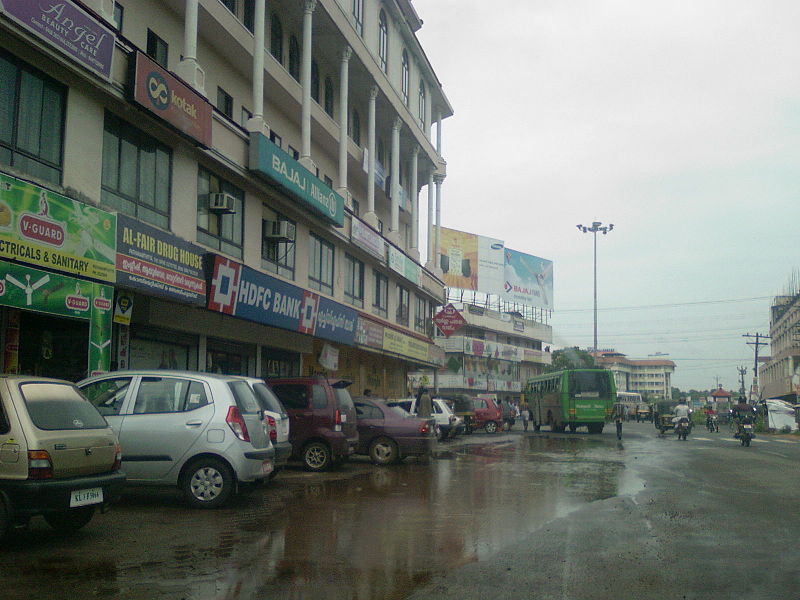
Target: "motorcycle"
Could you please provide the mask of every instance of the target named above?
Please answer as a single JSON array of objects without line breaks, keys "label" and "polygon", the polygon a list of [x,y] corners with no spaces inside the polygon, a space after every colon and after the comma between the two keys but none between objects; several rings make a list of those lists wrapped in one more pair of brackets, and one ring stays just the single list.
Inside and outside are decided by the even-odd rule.
[{"label": "motorcycle", "polygon": [[742,446],[749,447],[752,439],[756,437],[754,431],[753,423],[745,422],[739,424],[739,427],[737,436],[740,441]]},{"label": "motorcycle", "polygon": [[708,431],[714,433],[719,431],[718,419],[716,415],[709,415],[707,418],[706,424]]},{"label": "motorcycle", "polygon": [[681,440],[686,441],[688,435],[690,430],[690,427],[688,418],[682,417],[677,423],[675,427],[675,431],[678,436],[678,439]]}]

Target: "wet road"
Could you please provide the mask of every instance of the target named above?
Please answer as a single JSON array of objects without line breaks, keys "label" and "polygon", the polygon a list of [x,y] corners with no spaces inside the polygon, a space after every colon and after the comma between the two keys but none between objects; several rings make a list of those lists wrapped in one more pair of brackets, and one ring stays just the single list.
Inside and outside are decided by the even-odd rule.
[{"label": "wet road", "polygon": [[[174,491],[130,491],[111,513],[97,516],[85,530],[71,536],[56,535],[39,519],[7,540],[0,556],[0,574],[6,598],[65,598],[178,598],[193,599],[272,598],[439,598],[593,598],[648,597],[650,593],[675,590],[666,576],[691,546],[696,555],[688,565],[727,572],[729,557],[737,557],[743,546],[729,517],[734,513],[741,533],[760,543],[766,561],[788,527],[797,538],[797,516],[780,529],[770,521],[776,511],[791,510],[800,492],[796,475],[786,484],[786,468],[800,458],[800,445],[790,438],[782,442],[758,438],[751,449],[739,448],[725,434],[696,434],[687,443],[655,436],[652,425],[630,424],[621,443],[611,434],[478,434],[444,445],[429,464],[413,462],[389,468],[377,468],[360,459],[330,474],[312,474],[293,469],[279,476],[273,484],[238,498],[225,510],[201,511],[186,509]],[[746,477],[759,491],[737,491],[738,460],[769,473]],[[790,581],[798,571],[787,561],[771,592]],[[682,526],[693,544],[673,545],[672,528]],[[707,515],[717,515],[715,528],[726,530],[721,537],[707,532]],[[758,529],[744,519],[753,512],[759,519]],[[608,578],[621,570],[632,579]],[[678,494],[674,482],[686,478]]]}]

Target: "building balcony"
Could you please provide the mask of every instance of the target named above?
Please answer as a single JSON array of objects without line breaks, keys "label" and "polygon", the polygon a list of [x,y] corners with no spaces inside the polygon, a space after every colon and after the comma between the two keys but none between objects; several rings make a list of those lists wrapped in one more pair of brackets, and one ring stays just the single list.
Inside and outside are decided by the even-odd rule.
[{"label": "building balcony", "polygon": [[552,356],[549,352],[496,342],[464,336],[452,336],[448,338],[440,337],[436,338],[436,344],[447,352],[514,362],[527,362],[545,365],[552,364]]}]

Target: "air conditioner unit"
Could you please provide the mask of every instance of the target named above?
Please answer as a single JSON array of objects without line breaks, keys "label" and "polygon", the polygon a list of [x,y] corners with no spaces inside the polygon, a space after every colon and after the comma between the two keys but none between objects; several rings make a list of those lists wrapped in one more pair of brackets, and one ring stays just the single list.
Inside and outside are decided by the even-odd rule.
[{"label": "air conditioner unit", "polygon": [[235,197],[228,193],[209,193],[209,211],[215,213],[226,214],[235,213],[234,209]]},{"label": "air conditioner unit", "polygon": [[281,220],[277,221],[264,221],[264,239],[289,241],[293,240],[295,236],[295,225],[286,221]]}]

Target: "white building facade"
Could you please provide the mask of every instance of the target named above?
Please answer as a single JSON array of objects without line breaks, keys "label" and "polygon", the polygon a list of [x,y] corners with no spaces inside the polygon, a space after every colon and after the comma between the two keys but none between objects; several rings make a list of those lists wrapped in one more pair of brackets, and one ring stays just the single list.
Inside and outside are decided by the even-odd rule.
[{"label": "white building facade", "polygon": [[762,398],[782,398],[788,401],[797,402],[797,396],[800,391],[800,294],[775,297],[771,311],[770,334],[770,356],[768,362],[759,366],[759,378]]},{"label": "white building facade", "polygon": [[73,378],[118,367],[149,368],[161,366],[263,376],[326,372],[388,396],[405,394],[407,370],[441,365],[444,357],[431,338],[430,316],[444,298],[444,287],[432,264],[420,265],[418,196],[424,187],[431,208],[440,205],[445,174],[441,122],[453,112],[415,34],[422,23],[408,0],[69,0],[56,4],[6,0],[0,6],[0,273],[6,280],[0,299],[4,370]]},{"label": "white building facade", "polygon": [[594,355],[596,365],[611,370],[614,374],[617,390],[640,393],[642,397],[650,401],[667,400],[671,398],[671,376],[675,369],[675,362],[668,360],[637,360],[629,359],[623,354],[611,351],[605,351]]}]

